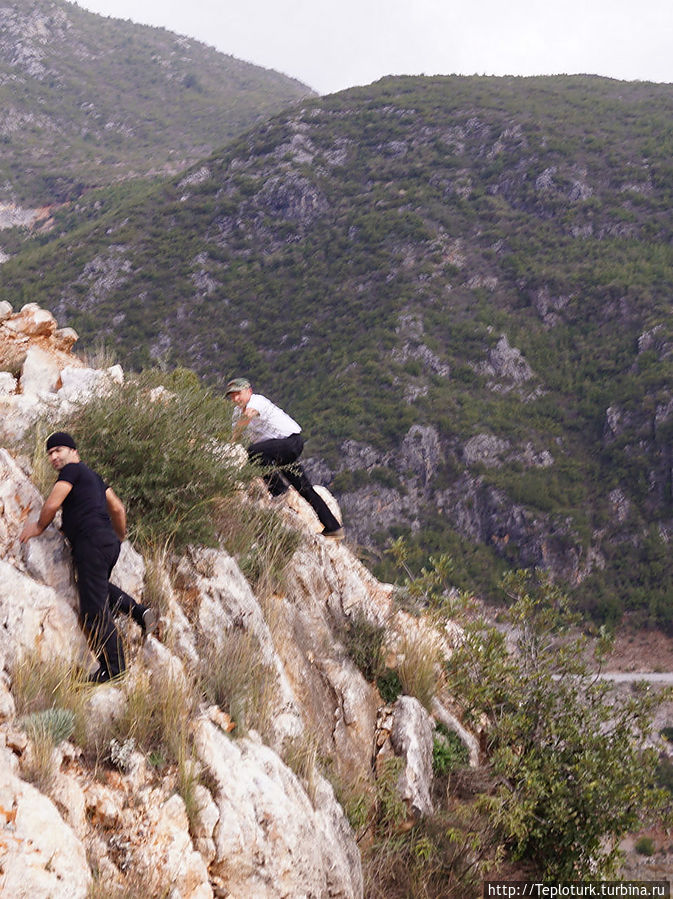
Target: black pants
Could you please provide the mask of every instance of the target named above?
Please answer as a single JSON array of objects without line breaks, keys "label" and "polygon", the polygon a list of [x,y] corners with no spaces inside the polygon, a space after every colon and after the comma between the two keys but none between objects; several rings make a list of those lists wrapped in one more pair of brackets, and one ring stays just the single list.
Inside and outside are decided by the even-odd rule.
[{"label": "black pants", "polygon": [[125,670],[125,660],[121,638],[112,616],[117,613],[130,614],[138,624],[142,625],[145,608],[117,586],[109,583],[109,577],[119,555],[120,543],[114,534],[94,534],[89,539],[79,539],[73,550],[73,559],[76,572],[80,606],[80,620],[92,651],[96,656],[102,668],[113,678]]},{"label": "black pants", "polygon": [[301,496],[309,502],[321,522],[327,531],[337,530],[341,526],[324,501],[314,489],[298,460],[304,445],[303,439],[300,434],[293,434],[288,437],[264,440],[251,444],[248,449],[249,459],[271,468],[263,476],[272,495],[279,495],[287,489],[286,481],[298,491]]}]

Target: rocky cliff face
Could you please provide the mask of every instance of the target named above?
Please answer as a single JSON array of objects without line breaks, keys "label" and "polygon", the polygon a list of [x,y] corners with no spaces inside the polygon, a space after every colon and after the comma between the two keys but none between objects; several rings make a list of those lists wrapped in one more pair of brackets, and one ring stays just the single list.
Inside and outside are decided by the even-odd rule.
[{"label": "rocky cliff face", "polygon": [[[6,896],[52,899],[86,897],[102,885],[135,890],[134,895],[197,899],[212,897],[361,897],[363,881],[358,843],[332,786],[315,763],[316,756],[328,760],[334,783],[359,781],[370,791],[383,759],[397,757],[402,760],[397,786],[412,820],[431,811],[433,719],[415,698],[405,695],[388,707],[351,661],[340,639],[344,624],[357,614],[385,627],[385,647],[392,666],[400,664],[410,639],[433,645],[446,658],[460,633],[409,615],[395,607],[392,588],[375,580],[344,545],[327,543],[316,532],[315,520],[302,499],[292,493],[281,511],[288,525],[299,532],[299,545],[286,570],[284,590],[257,597],[234,560],[223,548],[191,547],[184,555],[147,560],[126,542],[112,579],[129,592],[154,604],[161,613],[160,639],[143,636],[134,622],[122,622],[131,665],[118,684],[92,687],[79,682],[73,689],[87,731],[48,743],[47,779],[35,775],[41,739],[25,699],[25,677],[59,664],[87,669],[92,661],[77,621],[77,599],[66,544],[54,526],[22,548],[17,539],[24,521],[38,511],[42,498],[31,480],[31,464],[19,441],[38,418],[61,416],[93,392],[111,390],[123,374],[118,367],[102,371],[87,368],[70,352],[77,335],[60,332],[52,316],[31,304],[16,313],[4,306],[0,328],[0,508],[0,884]],[[206,658],[232,663],[232,635],[254,644],[267,693],[267,725],[262,732],[246,727],[243,710],[232,718],[216,705],[198,701],[179,710],[189,733],[190,758],[176,764],[162,763],[140,751],[131,734],[122,742],[109,738],[114,724],[144,714],[132,708],[144,683],[157,695],[167,685],[180,697]],[[477,744],[452,716],[449,699],[439,691],[433,715],[459,731],[476,761]],[[186,771],[192,790],[180,787]]]}]

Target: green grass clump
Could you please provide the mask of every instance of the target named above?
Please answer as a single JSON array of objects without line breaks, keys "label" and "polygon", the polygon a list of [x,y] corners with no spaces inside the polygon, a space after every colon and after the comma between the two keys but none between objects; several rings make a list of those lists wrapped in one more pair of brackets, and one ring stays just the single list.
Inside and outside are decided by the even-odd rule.
[{"label": "green grass clump", "polygon": [[52,785],[56,772],[54,761],[54,749],[58,744],[72,735],[75,727],[75,716],[72,710],[54,707],[26,716],[20,723],[31,740],[30,751],[22,769],[24,777],[45,793]]},{"label": "green grass clump", "polygon": [[465,767],[469,762],[469,751],[456,732],[449,730],[445,725],[441,724],[436,725],[433,741],[433,770],[436,776],[442,777],[461,767]]},{"label": "green grass clump", "polygon": [[190,682],[185,678],[160,670],[149,672],[139,669],[132,678],[127,678],[125,684],[126,702],[122,712],[116,719],[114,725],[115,737],[120,744],[133,739],[140,750],[147,754],[155,753],[160,755],[169,763],[176,764],[184,754],[185,746],[189,741],[187,730],[188,718],[196,709],[197,695]]},{"label": "green grass clump", "polygon": [[210,645],[201,651],[201,691],[208,701],[216,704],[226,711],[237,724],[235,735],[243,735],[250,729],[256,729],[263,737],[270,733],[277,696],[278,679],[275,671],[264,659],[258,638],[251,632],[235,628],[226,633],[222,642],[217,647]]},{"label": "green grass clump", "polygon": [[285,581],[285,572],[288,564],[299,544],[301,533],[286,526],[278,512],[256,503],[246,501],[239,495],[225,497],[217,502],[215,512],[216,530],[224,546],[236,559],[241,570],[259,597],[264,597],[283,588]]},{"label": "green grass clump", "polygon": [[647,836],[642,836],[635,844],[635,849],[640,854],[649,857],[653,855],[655,851],[655,847],[653,839]]},{"label": "green grass clump", "polygon": [[72,716],[72,731],[69,735],[81,747],[87,749],[87,705],[89,692],[86,687],[85,672],[66,659],[58,658],[43,660],[38,652],[30,652],[23,655],[12,667],[10,672],[12,694],[14,698],[17,714],[27,720],[33,716],[59,709],[68,716]]}]

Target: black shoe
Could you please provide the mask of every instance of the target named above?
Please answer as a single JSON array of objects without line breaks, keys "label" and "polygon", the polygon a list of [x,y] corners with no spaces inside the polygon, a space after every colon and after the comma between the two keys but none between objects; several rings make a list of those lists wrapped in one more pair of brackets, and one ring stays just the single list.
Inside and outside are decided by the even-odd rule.
[{"label": "black shoe", "polygon": [[155,634],[157,630],[159,618],[157,613],[154,609],[150,607],[143,612],[142,619],[142,624],[141,626],[146,636],[149,636]]},{"label": "black shoe", "polygon": [[336,540],[341,540],[345,538],[345,533],[343,527],[339,527],[339,528],[331,530],[324,528],[321,533],[322,537],[330,538]]},{"label": "black shoe", "polygon": [[88,683],[95,684],[102,684],[107,682],[111,680],[111,677],[107,669],[101,667],[96,671],[88,676],[86,679]]}]

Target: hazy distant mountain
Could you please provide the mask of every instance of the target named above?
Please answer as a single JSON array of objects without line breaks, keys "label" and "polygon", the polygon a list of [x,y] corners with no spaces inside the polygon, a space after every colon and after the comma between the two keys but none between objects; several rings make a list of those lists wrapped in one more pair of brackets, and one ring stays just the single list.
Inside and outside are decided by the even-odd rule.
[{"label": "hazy distant mountain", "polygon": [[167,31],[95,15],[62,0],[16,0],[0,9],[0,145],[0,203],[15,202],[25,205],[42,205],[74,198],[87,186],[106,184],[133,175],[174,172],[225,144],[231,137],[301,97],[312,94],[309,88],[287,77],[232,58],[202,44]]},{"label": "hazy distant mountain", "polygon": [[[217,384],[233,373],[249,375],[306,426],[314,472],[339,494],[351,536],[375,556],[394,535],[406,534],[419,552],[451,551],[459,583],[487,588],[502,567],[539,565],[553,571],[597,617],[614,618],[626,605],[644,620],[673,622],[672,498],[673,374],[673,222],[670,211],[673,194],[673,87],[585,77],[517,78],[388,78],[371,86],[308,102],[261,125],[159,188],[120,204],[109,195],[99,195],[96,209],[82,204],[56,220],[61,235],[3,265],[1,297],[15,304],[34,299],[80,330],[85,341],[104,335],[127,364],[144,365],[154,359],[191,366]],[[379,571],[390,574],[389,556],[380,555]],[[82,216],[100,217],[82,228]]]}]

